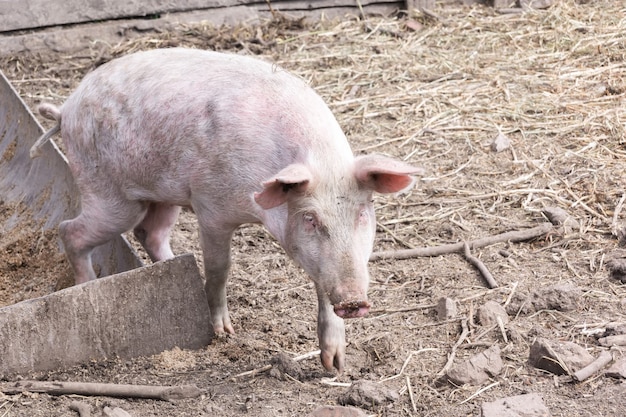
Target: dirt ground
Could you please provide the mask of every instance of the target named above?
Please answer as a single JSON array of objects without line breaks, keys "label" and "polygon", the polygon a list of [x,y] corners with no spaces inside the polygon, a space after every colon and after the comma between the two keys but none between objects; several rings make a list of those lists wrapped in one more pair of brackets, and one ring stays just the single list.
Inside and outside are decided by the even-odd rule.
[{"label": "dirt ground", "polygon": [[[116,45],[94,45],[88,53],[74,57],[52,52],[25,54],[0,60],[0,66],[32,109],[41,101],[61,104],[87,71],[113,57],[147,48],[185,46],[259,55],[303,77],[322,95],[342,125],[356,153],[377,152],[403,159],[428,170],[411,193],[376,199],[379,226],[375,251],[442,245],[533,227],[546,221],[544,208],[561,207],[576,221],[528,242],[496,244],[472,251],[491,271],[499,287],[490,291],[475,268],[459,254],[371,262],[370,298],[374,311],[366,318],[347,321],[347,369],[340,377],[324,371],[316,357],[300,361],[295,369],[236,376],[243,372],[317,350],[316,301],[312,285],[260,226],[240,227],[233,241],[233,266],[227,297],[237,335],[217,339],[204,349],[193,351],[172,350],[155,356],[124,360],[115,358],[57,371],[18,376],[27,379],[171,385],[195,383],[204,393],[200,398],[170,402],[132,399],[57,397],[41,394],[0,395],[0,416],[74,416],[68,405],[76,398],[91,405],[96,416],[107,406],[119,406],[134,416],[303,416],[322,405],[335,405],[354,380],[372,381],[399,394],[397,398],[381,404],[360,404],[369,416],[477,416],[483,402],[526,393],[540,393],[553,416],[626,416],[626,386],[623,381],[598,374],[582,383],[570,383],[527,365],[530,344],[538,337],[575,342],[595,357],[604,349],[597,340],[609,323],[626,323],[626,287],[610,275],[606,262],[622,255],[619,237],[626,223],[621,208],[625,195],[626,141],[626,10],[621,2],[561,0],[551,8],[516,14],[498,14],[488,7],[448,6],[436,10],[438,17],[412,16],[352,18],[310,24],[279,18],[253,27],[215,28],[198,24],[181,31],[153,34]],[[504,305],[527,293],[556,284],[571,284],[580,290],[573,310],[510,311],[506,341],[500,328],[483,326],[475,319],[476,310],[490,300]],[[437,384],[438,376],[460,336],[464,320],[469,330],[456,352],[455,364],[493,345],[500,346],[504,369],[480,385]],[[172,239],[175,253],[193,252],[200,259],[194,216],[184,211]],[[15,253],[40,256],[31,248],[2,245],[0,276],[19,269]],[[434,306],[442,296],[457,300],[458,314],[449,320],[438,320]],[[9,275],[15,294],[23,294],[27,279]],[[499,153],[490,144],[501,133],[511,145]],[[615,360],[624,357],[624,348],[610,348]],[[7,304],[21,297],[9,295]]]}]

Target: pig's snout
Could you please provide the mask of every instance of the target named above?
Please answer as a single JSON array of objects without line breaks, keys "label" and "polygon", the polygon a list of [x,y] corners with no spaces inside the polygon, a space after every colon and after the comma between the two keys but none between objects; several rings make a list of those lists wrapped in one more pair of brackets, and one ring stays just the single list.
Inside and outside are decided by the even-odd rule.
[{"label": "pig's snout", "polygon": [[336,315],[342,318],[353,318],[362,317],[367,315],[369,311],[371,306],[368,301],[344,301],[334,305],[334,311]]}]

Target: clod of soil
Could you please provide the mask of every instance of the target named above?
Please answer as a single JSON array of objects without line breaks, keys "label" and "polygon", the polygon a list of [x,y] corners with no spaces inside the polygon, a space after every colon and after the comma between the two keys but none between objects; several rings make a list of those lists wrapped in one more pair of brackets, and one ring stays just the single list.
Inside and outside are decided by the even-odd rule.
[{"label": "clod of soil", "polygon": [[528,363],[532,366],[552,373],[557,375],[570,374],[578,370],[583,368],[593,361],[594,357],[582,347],[572,342],[564,342],[552,341],[547,339],[539,338],[531,345]]},{"label": "clod of soil", "polygon": [[610,273],[611,278],[618,280],[623,283],[626,283],[626,258],[618,257],[620,258],[614,258],[609,260],[606,265]]},{"label": "clod of soil", "polygon": [[509,318],[507,313],[504,307],[500,304],[494,301],[490,300],[478,309],[477,313],[477,317],[480,324],[486,327],[489,327],[498,324],[498,318],[500,318],[503,324],[507,324],[509,322]]},{"label": "clod of soil", "polygon": [[515,295],[506,310],[509,315],[515,315],[520,314],[527,315],[542,310],[554,310],[566,312],[574,310],[577,306],[578,301],[581,295],[580,289],[571,284],[557,284],[550,286],[536,289],[527,294],[520,293]]},{"label": "clod of soil", "polygon": [[343,395],[340,396],[338,400],[341,405],[351,405],[366,409],[372,409],[373,407],[396,401],[399,399],[399,395],[396,391],[386,387],[382,384],[365,380],[360,380],[354,382]]},{"label": "clod of soil", "polygon": [[458,312],[455,300],[447,297],[443,297],[439,299],[437,304],[436,311],[438,320],[442,321],[451,319],[457,316]]},{"label": "clod of soil", "polygon": [[271,376],[280,380],[287,380],[289,379],[302,380],[304,375],[300,364],[284,353],[280,352],[270,360],[272,367],[269,372]]},{"label": "clod of soil", "polygon": [[475,385],[479,385],[486,381],[491,377],[496,376],[501,372],[504,365],[500,355],[501,351],[498,345],[495,345],[486,350],[470,357],[467,361],[454,365],[451,369],[447,371],[446,376],[448,381],[457,386],[466,384]]},{"label": "clod of soil", "polygon": [[614,363],[606,370],[605,375],[615,378],[626,379],[626,358],[619,360]]},{"label": "clod of soil", "polygon": [[481,417],[502,417],[506,416],[541,417],[551,417],[550,411],[545,404],[540,394],[534,393],[521,395],[503,398],[490,402],[483,403],[481,407]]}]

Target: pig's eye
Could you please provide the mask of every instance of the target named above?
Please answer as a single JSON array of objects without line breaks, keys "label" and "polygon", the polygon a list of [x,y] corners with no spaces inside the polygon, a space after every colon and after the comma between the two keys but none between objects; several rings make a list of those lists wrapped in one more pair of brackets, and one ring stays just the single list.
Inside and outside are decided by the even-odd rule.
[{"label": "pig's eye", "polygon": [[312,230],[318,227],[318,223],[316,218],[314,214],[310,213],[305,213],[303,216],[303,220],[305,224],[305,227],[309,228]]}]

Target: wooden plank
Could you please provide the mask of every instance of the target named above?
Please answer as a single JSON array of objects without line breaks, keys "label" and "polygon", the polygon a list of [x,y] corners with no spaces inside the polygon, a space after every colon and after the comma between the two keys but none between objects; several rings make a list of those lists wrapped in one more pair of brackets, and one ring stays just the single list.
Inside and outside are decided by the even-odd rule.
[{"label": "wooden plank", "polygon": [[178,0],[174,3],[170,0],[104,0],[88,2],[81,0],[38,0],[4,1],[0,0],[0,32],[77,23],[120,18],[156,15],[163,13],[230,6],[254,2],[250,0]]},{"label": "wooden plank", "polygon": [[[354,0],[285,0],[279,1],[273,0],[271,3],[273,9],[278,10],[315,10],[328,8],[345,7],[351,7],[357,9],[359,4]],[[361,7],[364,7],[378,5],[396,5],[399,7],[403,6],[405,2],[396,0],[360,0]]]},{"label": "wooden plank", "polygon": [[411,10],[415,9],[420,10],[433,10],[435,5],[435,0],[406,0],[406,6],[407,10]]},{"label": "wooden plank", "polygon": [[[245,5],[260,10],[269,10],[266,1],[262,0],[178,0],[174,3],[170,0],[103,0],[96,2],[86,2],[82,0],[0,0],[0,32],[7,32],[28,29],[115,19],[158,15],[168,13],[185,12],[193,10],[205,10]],[[270,3],[275,10],[297,10],[301,11],[340,7],[348,7],[357,8],[357,3],[353,0],[274,0]],[[400,9],[404,2],[392,0],[360,0],[362,7],[397,4]]]}]

